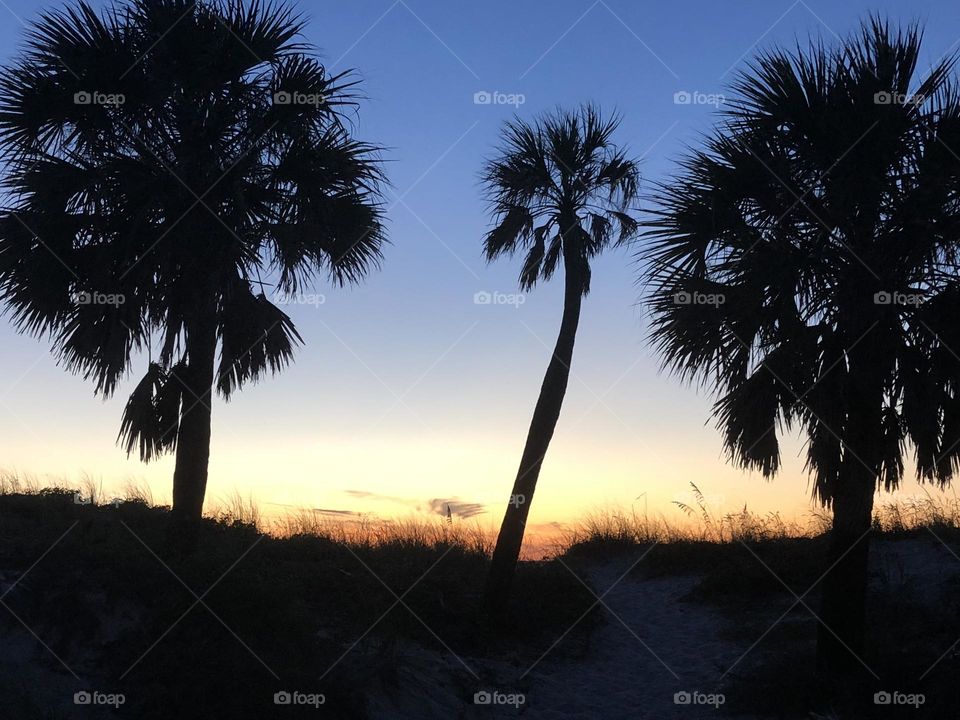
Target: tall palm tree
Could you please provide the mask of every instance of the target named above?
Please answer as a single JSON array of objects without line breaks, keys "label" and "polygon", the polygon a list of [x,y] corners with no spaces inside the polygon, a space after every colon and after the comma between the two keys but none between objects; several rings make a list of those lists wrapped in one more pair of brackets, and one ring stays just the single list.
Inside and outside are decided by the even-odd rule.
[{"label": "tall palm tree", "polygon": [[111,396],[139,353],[150,352],[149,368],[127,403],[120,431],[128,453],[137,450],[143,461],[176,450],[172,508],[177,517],[198,518],[202,510],[210,449],[211,395],[214,390],[224,397],[289,363],[300,337],[289,317],[265,294],[262,275],[275,281],[280,295],[294,296],[320,273],[337,283],[357,281],[380,260],[384,234],[381,216],[381,173],[376,147],[352,139],[344,112],[357,104],[349,74],[330,75],[299,38],[304,22],[284,6],[239,0],[134,0],[97,14],[86,2],[42,15],[30,29],[24,53],[0,74],[0,152],[6,168],[6,200],[0,216],[0,293],[18,330],[49,338],[64,368],[95,381],[95,393]]},{"label": "tall palm tree", "polygon": [[703,381],[718,393],[714,413],[733,462],[771,478],[780,466],[779,432],[798,426],[806,436],[806,460],[817,498],[834,511],[820,617],[817,664],[825,674],[859,668],[863,648],[869,538],[874,490],[896,488],[903,474],[905,443],[914,445],[918,479],[947,484],[960,464],[960,335],[954,319],[960,309],[957,266],[960,229],[960,97],[951,78],[953,59],[944,60],[923,74],[916,70],[923,35],[916,26],[895,30],[876,18],[835,48],[812,42],[809,48],[761,53],[738,77],[722,123],[700,149],[687,155],[678,178],[660,187],[651,227],[652,332],[668,367],[686,379]]},{"label": "tall palm tree", "polygon": [[541,467],[559,418],[569,376],[582,299],[589,292],[591,275],[590,261],[608,247],[626,242],[635,235],[638,225],[631,213],[638,193],[638,164],[612,142],[619,118],[604,119],[596,108],[587,104],[574,111],[561,111],[538,118],[531,124],[516,119],[506,125],[497,157],[484,166],[482,181],[495,218],[494,227],[485,237],[484,248],[488,261],[520,251],[525,255],[520,275],[520,289],[530,290],[541,280],[547,281],[561,266],[564,276],[564,305],[558,338],[540,390],[514,485],[494,551],[486,589],[487,603],[496,611],[504,610],[521,547],[526,523]]}]

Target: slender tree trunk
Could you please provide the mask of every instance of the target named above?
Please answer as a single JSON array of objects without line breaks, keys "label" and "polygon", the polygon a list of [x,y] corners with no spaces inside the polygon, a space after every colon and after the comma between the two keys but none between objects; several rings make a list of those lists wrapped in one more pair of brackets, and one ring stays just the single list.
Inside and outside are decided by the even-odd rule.
[{"label": "slender tree trunk", "polygon": [[878,359],[883,357],[882,350],[864,340],[858,357],[851,359],[848,419],[843,434],[846,448],[837,485],[833,492],[833,518],[828,556],[828,570],[823,582],[820,618],[817,642],[817,670],[830,683],[840,683],[865,667],[862,660],[865,649],[866,609],[869,550],[873,503],[879,471],[876,435],[882,431],[883,368],[878,366]]},{"label": "slender tree trunk", "polygon": [[828,572],[824,579],[817,642],[817,669],[823,676],[839,680],[862,668],[861,659],[865,650],[866,596],[868,580],[869,539],[875,482],[875,478],[866,476],[866,468],[845,467],[833,501],[833,519],[828,556]]},{"label": "slender tree trunk", "polygon": [[177,439],[176,456],[173,484],[173,515],[180,520],[197,520],[201,518],[207,481],[211,434],[211,410],[216,344],[216,318],[214,312],[208,312],[188,323],[186,330],[187,367],[181,380],[185,387],[183,395],[180,423]]},{"label": "slender tree trunk", "polygon": [[545,375],[533,416],[509,503],[504,516],[490,566],[485,592],[485,599],[488,609],[494,614],[502,614],[507,606],[510,588],[520,553],[526,523],[542,464],[558,422],[567,386],[581,309],[583,284],[576,263],[565,262],[565,281],[564,308],[557,342]]}]

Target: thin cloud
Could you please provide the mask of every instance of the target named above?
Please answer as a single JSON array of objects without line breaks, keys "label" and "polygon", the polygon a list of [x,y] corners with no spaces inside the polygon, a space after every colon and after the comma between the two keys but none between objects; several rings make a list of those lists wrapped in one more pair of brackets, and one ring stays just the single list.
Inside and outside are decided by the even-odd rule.
[{"label": "thin cloud", "polygon": [[269,502],[265,504],[274,506],[294,509],[324,515],[340,517],[348,516],[349,517],[359,517],[365,514],[360,512],[340,509],[320,508],[305,508],[294,505],[282,503]]},{"label": "thin cloud", "polygon": [[473,503],[463,502],[455,498],[451,499],[431,499],[428,504],[428,512],[446,517],[448,513],[448,509],[451,516],[455,516],[461,519],[467,519],[487,512],[485,505],[478,503]]},{"label": "thin cloud", "polygon": [[382,500],[401,504],[409,506],[416,506],[417,501],[407,498],[377,493],[371,491],[355,490],[343,490],[344,493],[352,497],[364,499]]}]

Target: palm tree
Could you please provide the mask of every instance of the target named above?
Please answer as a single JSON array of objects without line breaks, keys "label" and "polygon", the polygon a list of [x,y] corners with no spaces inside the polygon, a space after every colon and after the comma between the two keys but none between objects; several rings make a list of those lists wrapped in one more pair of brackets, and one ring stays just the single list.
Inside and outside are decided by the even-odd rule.
[{"label": "palm tree", "polygon": [[807,437],[806,458],[816,497],[834,511],[820,617],[817,666],[826,674],[858,669],[863,648],[869,535],[875,489],[895,489],[903,476],[905,443],[915,446],[917,478],[946,485],[960,463],[960,334],[954,320],[960,307],[957,269],[960,211],[960,101],[951,77],[953,59],[944,60],[925,73],[916,71],[922,36],[919,28],[894,29],[876,18],[835,48],[813,42],[807,50],[763,52],[737,79],[721,124],[699,149],[686,156],[679,177],[659,188],[650,233],[652,336],[665,357],[665,365],[685,379],[704,382],[716,392],[715,414],[733,463],[771,478],[780,466],[779,432],[798,426]]},{"label": "palm tree", "polygon": [[619,124],[619,118],[604,119],[596,108],[586,105],[572,112],[561,111],[538,118],[532,125],[516,119],[506,125],[498,156],[486,164],[481,178],[495,218],[493,229],[485,236],[484,249],[488,261],[522,250],[525,256],[520,275],[520,289],[530,290],[541,280],[549,280],[561,265],[564,273],[564,305],[558,338],[542,384],[511,495],[492,558],[486,590],[488,606],[498,612],[505,608],[541,466],[558,421],[567,386],[583,296],[589,292],[591,275],[590,261],[607,247],[623,243],[635,235],[638,225],[630,212],[638,194],[638,166],[611,139]]},{"label": "palm tree", "polygon": [[379,263],[384,236],[380,190],[382,179],[377,148],[351,138],[344,111],[357,103],[349,74],[330,75],[314,56],[312,47],[299,41],[304,22],[286,7],[252,1],[135,0],[97,13],[86,3],[42,15],[29,32],[25,52],[0,75],[0,151],[6,167],[7,200],[0,216],[0,295],[19,331],[47,337],[65,368],[95,382],[95,393],[110,397],[138,354],[150,353],[148,369],[127,403],[120,431],[127,450],[147,461],[164,452],[176,451],[172,507],[176,517],[197,519],[202,513],[210,448],[211,393],[225,397],[289,363],[300,337],[290,319],[265,292],[262,276],[275,280],[280,298],[293,297],[322,273],[338,284],[356,281]]}]

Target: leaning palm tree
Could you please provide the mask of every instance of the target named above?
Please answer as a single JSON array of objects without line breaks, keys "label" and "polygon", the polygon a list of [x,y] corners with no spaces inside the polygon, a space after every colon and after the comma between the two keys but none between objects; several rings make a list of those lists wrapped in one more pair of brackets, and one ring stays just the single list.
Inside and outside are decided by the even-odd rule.
[{"label": "leaning palm tree", "polygon": [[953,59],[944,60],[922,74],[916,70],[922,35],[917,27],[896,30],[875,19],[835,48],[814,42],[807,50],[763,52],[737,79],[722,122],[700,150],[690,152],[677,179],[660,187],[651,230],[652,334],[670,368],[684,378],[704,382],[718,393],[714,411],[733,462],[771,478],[780,466],[779,432],[796,427],[807,437],[806,458],[816,497],[834,511],[819,619],[818,667],[827,674],[859,668],[864,642],[868,547],[874,494],[878,487],[895,489],[903,476],[905,443],[914,445],[918,479],[946,485],[960,464],[960,333],[955,322],[960,306],[957,266],[960,232],[960,97],[951,78]]},{"label": "leaning palm tree", "polygon": [[[384,233],[381,218],[381,172],[376,148],[353,139],[344,112],[357,104],[349,74],[330,75],[299,38],[304,23],[286,7],[254,1],[135,0],[97,13],[86,3],[42,15],[30,29],[24,54],[0,74],[0,152],[6,168],[6,198],[0,217],[0,294],[18,330],[49,338],[64,367],[94,381],[96,393],[111,396],[137,356],[149,354],[148,369],[127,402],[120,433],[128,454],[136,450],[143,461],[174,450],[173,511],[178,518],[200,517],[207,483],[213,390],[228,399],[234,391],[288,364],[301,337],[276,300],[294,297],[320,273],[337,283],[356,281],[379,262]],[[264,277],[276,281],[275,296],[267,298]]]},{"label": "leaning palm tree", "polygon": [[526,523],[541,467],[559,418],[568,380],[583,297],[590,291],[591,260],[609,246],[621,244],[635,235],[638,225],[631,214],[638,190],[638,166],[612,139],[620,119],[604,119],[596,108],[586,105],[573,112],[562,111],[539,118],[532,125],[516,119],[505,126],[503,143],[496,158],[487,163],[481,176],[495,219],[494,227],[484,238],[485,257],[491,261],[504,254],[525,253],[519,280],[521,289],[530,290],[541,280],[549,280],[560,267],[564,275],[564,305],[559,334],[536,404],[514,485],[494,551],[486,589],[487,602],[496,612],[504,609],[521,548]]}]

